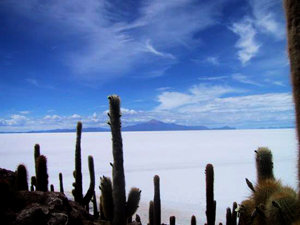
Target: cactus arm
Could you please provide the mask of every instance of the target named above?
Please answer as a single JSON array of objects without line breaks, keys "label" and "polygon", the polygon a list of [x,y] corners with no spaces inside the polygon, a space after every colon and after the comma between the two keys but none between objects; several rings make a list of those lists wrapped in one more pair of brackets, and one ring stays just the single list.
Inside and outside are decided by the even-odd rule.
[{"label": "cactus arm", "polygon": [[87,205],[91,200],[93,196],[95,188],[95,180],[94,163],[93,158],[92,156],[88,156],[88,162],[90,178],[90,185],[88,190],[86,194],[83,199],[83,205]]}]

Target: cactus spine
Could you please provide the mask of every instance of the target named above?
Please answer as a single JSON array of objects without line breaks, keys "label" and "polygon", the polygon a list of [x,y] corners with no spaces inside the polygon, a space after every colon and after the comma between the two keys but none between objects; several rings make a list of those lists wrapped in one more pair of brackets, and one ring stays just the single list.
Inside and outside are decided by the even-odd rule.
[{"label": "cactus spine", "polygon": [[18,166],[16,173],[16,190],[28,190],[28,184],[27,179],[28,179],[27,175],[27,171],[25,165],[22,164]]},{"label": "cactus spine", "polygon": [[160,191],[160,179],[158,175],[155,175],[154,178],[154,194],[153,209],[154,221],[154,225],[161,225],[161,208]]},{"label": "cactus spine", "polygon": [[214,174],[213,165],[211,164],[207,164],[206,169],[206,209],[207,225],[213,225],[215,224],[216,212],[216,202],[214,199]]},{"label": "cactus spine", "polygon": [[48,191],[48,181],[47,164],[47,160],[45,156],[44,155],[40,155],[37,159],[37,169],[36,182],[37,182],[36,186],[36,190],[39,191]]},{"label": "cactus spine", "polygon": [[60,192],[63,193],[64,193],[63,181],[63,177],[62,173],[59,173],[59,178]]},{"label": "cactus spine", "polygon": [[121,123],[120,116],[121,118],[120,105],[120,99],[117,95],[113,95],[108,97],[110,105],[109,110],[109,115],[110,119],[109,124],[111,128],[112,139],[113,153],[114,162],[113,163],[113,190],[114,212],[113,225],[124,225],[127,223],[126,216],[126,198],[125,183],[125,179],[123,163],[123,147],[121,133]]},{"label": "cactus spine", "polygon": [[81,160],[81,141],[82,123],[80,122],[77,123],[76,135],[76,139],[75,156],[75,171],[74,175],[75,179],[75,183],[73,183],[74,188],[72,192],[74,197],[74,200],[79,203],[82,204],[83,197],[82,190],[82,179]]}]

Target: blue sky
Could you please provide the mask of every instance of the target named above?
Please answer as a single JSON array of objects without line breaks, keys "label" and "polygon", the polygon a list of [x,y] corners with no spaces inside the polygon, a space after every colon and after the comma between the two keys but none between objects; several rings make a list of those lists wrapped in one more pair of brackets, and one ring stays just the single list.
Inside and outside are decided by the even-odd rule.
[{"label": "blue sky", "polygon": [[215,127],[227,125],[239,128],[251,128],[289,126],[294,125],[294,113],[289,76],[289,64],[286,49],[285,26],[284,14],[281,1],[277,0],[170,0],[166,1],[154,0],[94,0],[78,1],[1,0],[0,8],[0,131],[16,131],[63,128],[73,128],[80,119],[85,127],[104,127],[107,120],[106,111],[108,107],[107,95],[117,94],[122,98],[123,126],[154,119],[186,125],[204,125],[210,127]]}]

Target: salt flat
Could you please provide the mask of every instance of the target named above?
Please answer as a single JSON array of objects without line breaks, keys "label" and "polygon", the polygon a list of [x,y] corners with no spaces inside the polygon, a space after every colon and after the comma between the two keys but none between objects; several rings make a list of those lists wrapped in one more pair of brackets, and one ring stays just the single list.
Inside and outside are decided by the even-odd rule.
[{"label": "salt flat", "polygon": [[[213,163],[215,170],[215,198],[217,202],[217,222],[224,220],[226,207],[231,206],[233,201],[239,202],[250,193],[245,183],[246,177],[255,183],[255,175],[254,150],[261,146],[267,146],[273,151],[275,175],[285,184],[296,187],[296,167],[297,159],[295,129],[277,129],[275,130],[234,130],[147,132],[123,132],[126,180],[127,190],[134,185],[142,190],[141,206],[138,212],[141,216],[145,225],[146,223],[148,202],[153,198],[153,175],[158,174],[161,179],[162,221],[168,223],[169,216],[175,215],[178,224],[188,224],[191,216],[196,215],[198,221],[203,224],[205,217],[205,167],[207,163]],[[0,167],[15,170],[18,164],[24,163],[27,167],[30,176],[34,175],[33,148],[34,144],[39,143],[41,147],[41,154],[45,154],[48,159],[49,182],[58,188],[58,173],[63,172],[65,190],[70,192],[72,188],[74,164],[75,133],[48,133],[46,134],[0,134]],[[112,162],[111,145],[111,134],[106,132],[97,133],[82,133],[82,164],[85,190],[87,190],[89,179],[87,161],[87,155],[94,155],[96,178],[96,191],[99,196],[99,177],[103,175],[111,176],[111,167],[108,163]]]}]

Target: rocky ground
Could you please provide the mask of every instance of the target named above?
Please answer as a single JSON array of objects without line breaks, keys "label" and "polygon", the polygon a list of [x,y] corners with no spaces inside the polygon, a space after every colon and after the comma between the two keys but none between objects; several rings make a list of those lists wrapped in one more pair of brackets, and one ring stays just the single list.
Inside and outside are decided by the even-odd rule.
[{"label": "rocky ground", "polygon": [[104,221],[97,220],[91,215],[79,204],[66,198],[66,196],[62,193],[57,192],[25,191],[15,191],[14,188],[15,173],[11,171],[0,168],[0,220],[2,225],[36,225],[34,224],[43,225],[85,225],[104,224]]}]

